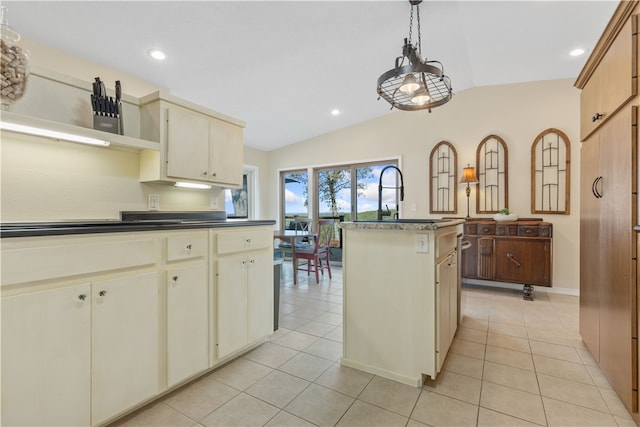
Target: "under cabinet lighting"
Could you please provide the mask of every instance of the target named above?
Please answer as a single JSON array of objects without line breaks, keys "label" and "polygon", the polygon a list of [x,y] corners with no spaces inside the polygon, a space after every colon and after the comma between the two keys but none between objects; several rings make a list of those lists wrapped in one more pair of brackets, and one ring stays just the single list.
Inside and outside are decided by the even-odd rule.
[{"label": "under cabinet lighting", "polygon": [[62,140],[72,142],[108,147],[111,143],[104,140],[67,133],[17,124],[4,121],[0,121],[0,129],[15,132],[26,134],[51,138],[55,140]]},{"label": "under cabinet lighting", "polygon": [[212,187],[211,185],[183,182],[175,182],[175,187],[189,188],[200,189],[211,189]]}]

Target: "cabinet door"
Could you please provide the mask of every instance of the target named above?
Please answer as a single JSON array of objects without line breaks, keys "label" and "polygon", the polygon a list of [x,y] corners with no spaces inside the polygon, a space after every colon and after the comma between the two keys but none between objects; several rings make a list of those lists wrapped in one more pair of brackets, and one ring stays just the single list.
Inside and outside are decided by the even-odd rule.
[{"label": "cabinet door", "polygon": [[91,359],[90,318],[91,312],[90,285],[79,285],[16,296],[1,298],[2,326],[2,411],[1,424],[7,426],[27,425],[32,426],[57,425],[77,426],[90,424]]},{"label": "cabinet door", "polygon": [[209,138],[209,121],[207,117],[181,108],[173,107],[167,110],[168,121],[167,127],[167,176],[172,178],[196,180],[208,180]]},{"label": "cabinet door", "polygon": [[636,310],[635,300],[637,294],[635,268],[635,236],[632,229],[636,219],[635,213],[637,204],[635,159],[637,135],[635,128],[637,107],[623,109],[600,128],[600,174],[602,178],[600,205],[600,248],[600,259],[598,264],[602,270],[601,283],[599,287],[600,331],[600,365],[627,408],[632,412],[633,367],[637,365],[632,345],[635,328]]},{"label": "cabinet door", "polygon": [[271,251],[263,251],[248,254],[248,304],[247,308],[248,324],[248,343],[270,334],[273,332],[273,299],[274,295],[273,286],[273,260]]},{"label": "cabinet door", "polygon": [[243,129],[236,125],[221,120],[210,119],[209,175],[209,181],[237,186],[242,186],[243,166]]},{"label": "cabinet door", "polygon": [[457,252],[453,252],[449,257],[447,262],[448,264],[449,296],[449,344],[451,344],[454,338],[457,329],[458,317],[458,291],[459,287],[458,280],[458,260]]},{"label": "cabinet door", "polygon": [[514,283],[546,286],[550,286],[551,282],[551,266],[550,262],[551,256],[551,239],[521,238],[523,239],[511,238],[494,238],[494,245],[495,267],[495,280]]},{"label": "cabinet door", "polygon": [[216,300],[217,330],[217,357],[222,358],[247,344],[247,259],[245,254],[225,256],[217,261],[217,296]]},{"label": "cabinet door", "polygon": [[600,302],[599,291],[602,282],[601,277],[602,262],[600,250],[600,230],[599,226],[600,210],[600,200],[596,196],[596,186],[599,175],[599,162],[600,156],[599,135],[597,133],[582,143],[581,150],[580,241],[580,334],[584,342],[595,359],[599,361],[599,306]]},{"label": "cabinet door", "polygon": [[469,243],[469,245],[466,249],[462,250],[462,277],[469,278],[478,278],[478,238],[475,236],[467,236],[465,235],[463,240]]},{"label": "cabinet door", "polygon": [[449,348],[450,332],[450,293],[449,272],[450,268],[446,260],[436,265],[436,310],[437,314],[436,318],[438,322],[436,337],[436,358],[437,372],[440,372]]},{"label": "cabinet door", "polygon": [[209,365],[208,293],[207,272],[206,264],[202,262],[194,265],[171,268],[167,273],[167,379],[169,387],[193,375],[206,369]]},{"label": "cabinet door", "polygon": [[152,396],[158,392],[159,349],[158,332],[158,273],[152,272],[92,283],[92,425],[97,424]]}]

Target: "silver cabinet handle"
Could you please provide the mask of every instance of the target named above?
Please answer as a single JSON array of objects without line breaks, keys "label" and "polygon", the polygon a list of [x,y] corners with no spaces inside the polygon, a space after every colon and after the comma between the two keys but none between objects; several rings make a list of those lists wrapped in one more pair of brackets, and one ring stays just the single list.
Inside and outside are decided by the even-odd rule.
[{"label": "silver cabinet handle", "polygon": [[85,294],[82,294],[78,295],[78,302],[82,302],[86,300],[87,299],[87,295]]},{"label": "silver cabinet handle", "polygon": [[593,117],[592,115],[592,122],[595,122],[601,119],[604,116],[600,113],[596,113]]},{"label": "silver cabinet handle", "polygon": [[107,292],[106,290],[102,290],[100,291],[99,292],[99,296],[102,297],[106,296]]},{"label": "silver cabinet handle", "polygon": [[178,282],[178,276],[173,276],[172,279],[173,282],[176,283]]},{"label": "silver cabinet handle", "polygon": [[251,238],[247,238],[246,241],[247,244],[250,244],[251,242]]},{"label": "silver cabinet handle", "polygon": [[211,172],[211,176],[214,177],[218,176],[217,175],[215,171],[213,172]]},{"label": "silver cabinet handle", "polygon": [[185,246],[185,250],[188,252],[190,252],[192,249],[192,244],[188,244]]}]

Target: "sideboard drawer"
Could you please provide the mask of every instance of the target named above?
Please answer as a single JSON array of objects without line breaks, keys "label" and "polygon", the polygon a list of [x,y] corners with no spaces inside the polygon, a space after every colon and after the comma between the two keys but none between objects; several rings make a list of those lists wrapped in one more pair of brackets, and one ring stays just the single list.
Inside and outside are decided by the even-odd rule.
[{"label": "sideboard drawer", "polygon": [[539,229],[538,225],[519,225],[517,229],[517,232],[518,236],[536,237],[539,236]]},{"label": "sideboard drawer", "polygon": [[495,223],[478,223],[477,226],[477,234],[480,235],[495,235],[496,230],[496,226]]}]

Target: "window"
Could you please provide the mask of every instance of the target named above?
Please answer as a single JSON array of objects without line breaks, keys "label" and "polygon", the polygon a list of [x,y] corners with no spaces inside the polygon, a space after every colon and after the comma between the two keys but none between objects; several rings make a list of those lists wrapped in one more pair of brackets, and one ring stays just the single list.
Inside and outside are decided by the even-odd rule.
[{"label": "window", "polygon": [[255,217],[255,192],[256,168],[247,167],[243,174],[242,187],[238,189],[225,189],[225,210],[228,218],[237,219],[247,219]]},{"label": "window", "polygon": [[308,174],[305,168],[300,170],[284,171],[280,173],[281,189],[281,218],[280,222],[283,228],[288,228],[289,224],[297,218],[309,219],[308,208]]}]

